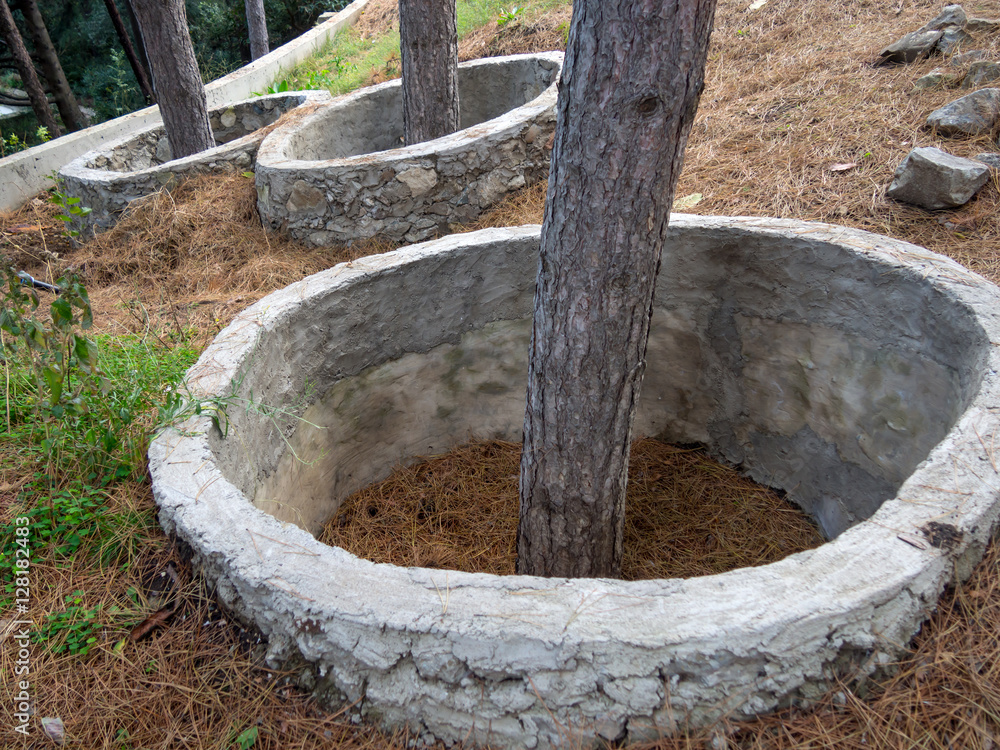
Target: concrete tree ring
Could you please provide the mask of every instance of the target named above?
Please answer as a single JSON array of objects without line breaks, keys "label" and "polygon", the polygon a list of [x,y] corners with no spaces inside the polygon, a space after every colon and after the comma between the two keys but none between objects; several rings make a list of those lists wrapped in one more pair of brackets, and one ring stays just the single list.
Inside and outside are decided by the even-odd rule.
[{"label": "concrete tree ring", "polygon": [[310,533],[336,514],[341,499],[414,457],[447,450],[470,437],[520,439],[539,232],[537,226],[459,234],[337,266],[278,291],[249,308],[218,336],[189,373],[190,387],[229,414],[225,437],[203,416],[159,434],[150,447],[150,468],[162,526],[192,549],[194,565],[216,589],[221,602],[268,636],[271,663],[295,666],[318,700],[333,707],[349,700],[369,719],[450,742],[468,739],[510,749],[645,738],[726,717],[741,718],[816,696],[837,680],[865,676],[893,659],[919,627],[947,583],[969,576],[997,522],[1000,290],[948,259],[904,242],[836,226],[786,220],[673,216],[656,296],[637,434],[702,445],[802,505],[832,540],[769,565],[700,578],[639,581],[507,577],[375,564],[318,542]]},{"label": "concrete tree ring", "polygon": [[80,199],[80,205],[92,209],[86,217],[74,217],[74,228],[88,235],[111,228],[131,202],[164,188],[171,188],[188,178],[202,174],[253,170],[257,151],[266,134],[266,128],[287,112],[300,107],[328,102],[330,97],[327,91],[300,91],[257,97],[233,103],[210,111],[210,121],[217,146],[206,151],[173,161],[164,128],[161,124],[109,142],[74,159],[58,170],[66,194]]},{"label": "concrete tree ring", "polygon": [[402,242],[417,242],[448,230],[450,225],[470,222],[509,192],[547,178],[554,129],[557,86],[563,58],[561,51],[475,60],[459,65],[460,132],[403,148],[401,81],[394,80],[341,97],[300,121],[275,129],[261,145],[256,173],[259,211],[265,226],[286,231],[299,241],[318,246],[344,244],[378,235]]}]

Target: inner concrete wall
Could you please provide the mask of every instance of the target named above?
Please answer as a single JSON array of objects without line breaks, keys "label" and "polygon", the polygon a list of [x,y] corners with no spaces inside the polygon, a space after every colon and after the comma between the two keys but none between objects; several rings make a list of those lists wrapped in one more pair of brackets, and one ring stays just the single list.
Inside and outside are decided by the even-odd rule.
[{"label": "inner concrete wall", "polygon": [[[285,159],[305,161],[323,161],[399,148],[403,143],[403,124],[401,86],[397,80],[385,85],[362,90],[351,102],[351,106],[330,107],[296,130],[281,154]],[[459,68],[460,127],[464,129],[483,123],[517,108],[536,98],[555,81],[559,73],[559,64],[532,56],[511,58],[508,64],[464,65]]]},{"label": "inner concrete wall", "polygon": [[[985,344],[972,319],[955,313],[951,300],[917,274],[874,264],[845,248],[804,235],[773,236],[724,225],[694,228],[679,220],[671,232],[657,291],[636,433],[683,443],[699,443],[763,483],[784,490],[832,537],[876,511],[948,431],[978,385]],[[302,310],[302,326],[288,325],[288,339],[269,348],[269,366],[254,370],[307,382],[313,399],[292,434],[252,440],[260,451],[256,472],[244,474],[240,486],[262,508],[314,531],[336,512],[341,499],[416,456],[442,452],[471,437],[520,440],[537,246],[534,239],[499,248],[486,246],[466,255],[440,258],[339,300],[335,310]],[[349,367],[351,347],[333,340],[315,353],[315,341],[352,335],[355,325],[364,326],[372,338],[357,342],[359,366]],[[326,319],[338,320],[337,331],[323,330]],[[255,377],[256,392],[275,396]]]}]

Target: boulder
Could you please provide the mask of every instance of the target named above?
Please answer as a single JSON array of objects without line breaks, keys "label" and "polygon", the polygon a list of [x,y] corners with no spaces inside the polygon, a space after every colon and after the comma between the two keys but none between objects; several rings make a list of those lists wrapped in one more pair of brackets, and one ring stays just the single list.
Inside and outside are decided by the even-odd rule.
[{"label": "boulder", "polygon": [[963,46],[971,44],[974,41],[972,36],[959,26],[948,26],[942,32],[942,34],[936,44],[935,49],[942,54],[946,55],[951,54],[957,51]]},{"label": "boulder", "polygon": [[928,30],[908,33],[903,37],[885,48],[879,54],[879,60],[875,65],[898,64],[909,63],[928,56],[934,48],[944,33],[939,30]]},{"label": "boulder", "polygon": [[932,210],[957,207],[966,203],[988,181],[990,170],[984,163],[951,155],[934,147],[913,148],[896,169],[893,181],[886,194],[895,200],[920,206]]},{"label": "boulder", "polygon": [[947,136],[965,135],[974,136],[991,133],[1000,118],[1000,88],[985,88],[971,93],[949,103],[931,113],[926,120],[927,126],[936,129],[938,133]]},{"label": "boulder", "polygon": [[1000,153],[992,152],[994,153],[982,153],[978,154],[974,157],[976,161],[982,162],[988,166],[993,170],[1000,170]]},{"label": "boulder", "polygon": [[973,33],[993,33],[1000,30],[1000,19],[974,18],[967,19],[965,27],[966,30]]},{"label": "boulder", "polygon": [[968,18],[962,6],[958,4],[946,5],[937,16],[918,30],[920,32],[942,30],[950,26],[964,27],[966,25]]},{"label": "boulder", "polygon": [[960,67],[978,61],[988,59],[989,55],[985,50],[971,50],[966,52],[954,55],[949,62],[950,67]]},{"label": "boulder", "polygon": [[941,87],[947,86],[953,84],[956,78],[955,74],[945,72],[940,69],[934,69],[929,73],[914,81],[914,89],[918,90]]},{"label": "boulder", "polygon": [[997,62],[985,60],[981,60],[975,62],[970,65],[965,77],[962,82],[961,87],[967,89],[976,88],[983,84],[1000,79],[1000,66]]}]

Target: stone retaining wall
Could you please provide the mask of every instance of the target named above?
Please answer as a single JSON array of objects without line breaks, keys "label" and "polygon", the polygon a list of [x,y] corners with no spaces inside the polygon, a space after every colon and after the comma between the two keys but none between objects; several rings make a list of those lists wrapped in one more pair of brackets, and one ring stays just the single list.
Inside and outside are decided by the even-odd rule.
[{"label": "stone retaining wall", "polygon": [[210,120],[217,147],[182,159],[172,160],[169,143],[162,124],[118,140],[82,155],[59,170],[64,192],[80,199],[80,205],[91,208],[91,213],[84,217],[75,217],[72,226],[86,236],[107,229],[114,225],[130,203],[165,187],[169,189],[185,179],[207,173],[252,170],[258,148],[265,136],[264,128],[275,123],[285,113],[307,104],[319,104],[331,100],[326,91],[283,93],[244,100],[210,111]]},{"label": "stone retaining wall", "polygon": [[265,226],[286,231],[307,244],[327,246],[380,235],[399,242],[416,242],[446,231],[452,225],[472,221],[507,193],[547,177],[555,120],[556,85],[562,62],[562,52],[474,60],[459,67],[462,131],[433,141],[402,148],[401,82],[391,81],[339,99],[293,125],[276,129],[261,146],[257,167],[258,207]]}]

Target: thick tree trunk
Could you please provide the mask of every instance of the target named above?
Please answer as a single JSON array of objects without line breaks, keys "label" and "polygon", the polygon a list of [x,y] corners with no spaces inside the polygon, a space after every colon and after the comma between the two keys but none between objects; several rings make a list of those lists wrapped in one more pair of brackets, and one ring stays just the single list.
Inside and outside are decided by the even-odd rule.
[{"label": "thick tree trunk", "polygon": [[269,53],[269,44],[264,5],[263,0],[245,0],[245,7],[252,60],[256,60]]},{"label": "thick tree trunk", "polygon": [[456,0],[399,0],[404,128],[404,141],[409,145],[434,139],[459,130],[459,110]]},{"label": "thick tree trunk", "polygon": [[149,104],[156,103],[152,85],[129,37],[120,14],[114,0],[104,0],[106,8],[121,45],[145,100]]},{"label": "thick tree trunk", "polygon": [[137,0],[135,8],[155,78],[157,99],[174,160],[214,147],[215,143],[209,122],[206,97],[189,33],[183,0]]},{"label": "thick tree trunk", "polygon": [[44,90],[36,73],[6,0],[0,0],[0,31],[14,59],[17,69],[30,100],[33,111],[40,125],[47,128],[51,137],[58,137],[61,133],[50,110]]},{"label": "thick tree trunk", "polygon": [[24,16],[25,24],[33,40],[37,56],[45,78],[55,99],[60,116],[67,128],[72,131],[83,129],[89,124],[78,103],[69,85],[48,32],[41,13],[35,0],[18,0],[18,7]]},{"label": "thick tree trunk", "polygon": [[559,95],[557,125],[542,236],[532,338],[520,484],[521,509],[518,536],[518,573],[544,576],[613,577],[620,575],[627,468],[632,425],[644,368],[653,294],[677,178],[701,89],[715,0],[576,0]]}]

